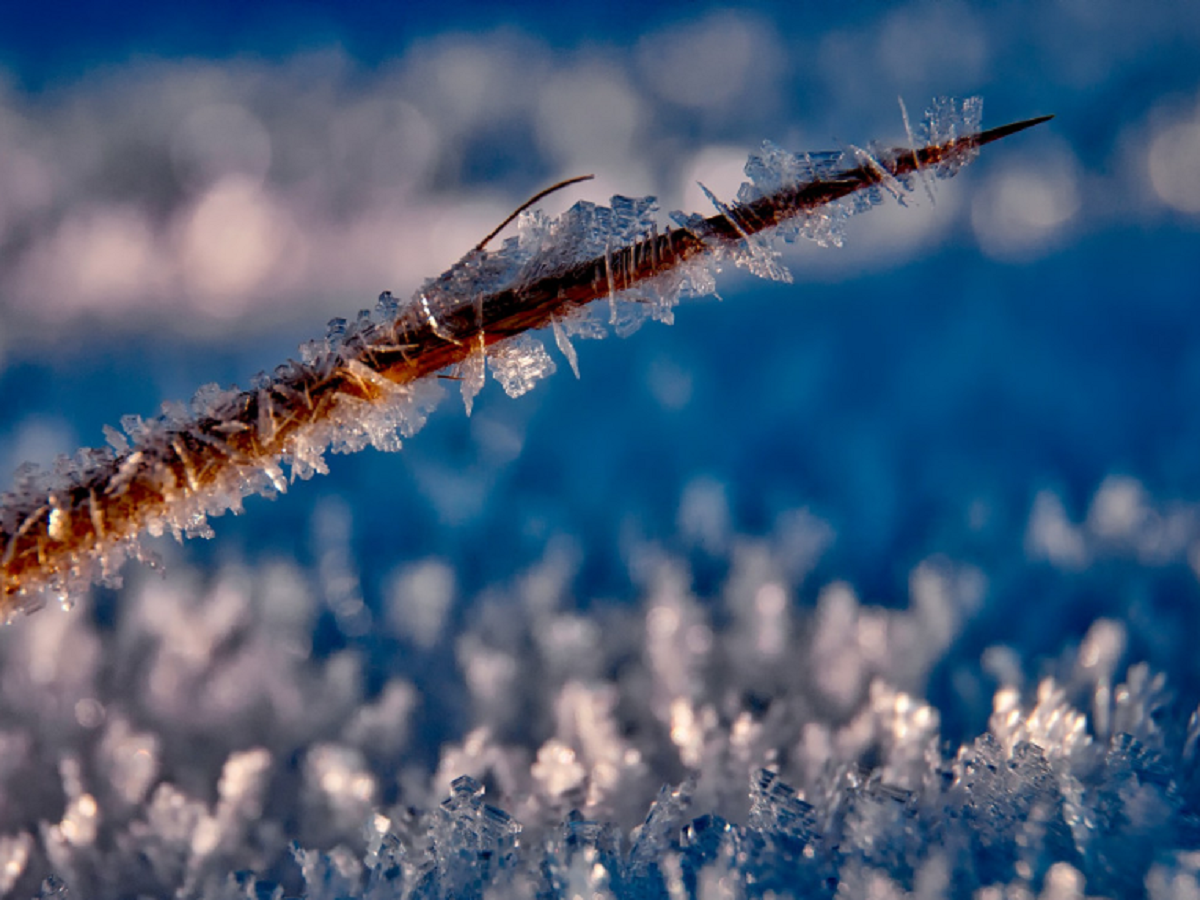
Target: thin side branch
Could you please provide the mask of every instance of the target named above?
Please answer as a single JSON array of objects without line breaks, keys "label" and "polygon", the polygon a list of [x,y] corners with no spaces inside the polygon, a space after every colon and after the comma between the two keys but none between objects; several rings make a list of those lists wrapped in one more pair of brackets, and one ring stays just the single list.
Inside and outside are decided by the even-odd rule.
[{"label": "thin side branch", "polygon": [[495,238],[502,230],[522,213],[546,197],[569,186],[593,179],[594,174],[587,174],[563,180],[536,193],[519,206],[479,242],[475,247],[476,251],[483,251],[489,242]]}]

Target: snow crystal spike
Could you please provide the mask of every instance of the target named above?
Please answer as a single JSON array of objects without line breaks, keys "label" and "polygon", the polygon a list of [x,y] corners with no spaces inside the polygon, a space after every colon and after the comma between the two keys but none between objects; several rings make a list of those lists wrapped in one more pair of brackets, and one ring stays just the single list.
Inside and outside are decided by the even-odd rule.
[{"label": "snow crystal spike", "polygon": [[[960,106],[940,100],[935,115],[951,114],[943,142],[873,153],[867,162],[851,159],[803,167],[810,177],[785,179],[764,194],[754,190],[711,217],[672,215],[678,226],[661,230],[643,222],[628,232],[614,210],[581,203],[556,220],[536,223],[530,241],[510,242],[496,252],[483,249],[498,228],[448,271],[419,290],[407,305],[384,299],[374,315],[359,316],[351,329],[345,319],[332,319],[326,338],[301,347],[301,361],[292,361],[246,391],[232,389],[214,403],[211,386],[200,390],[189,415],[127,420],[128,439],[107,431],[114,452],[85,454],[67,470],[45,477],[21,479],[0,501],[0,620],[39,606],[43,593],[68,595],[112,574],[117,561],[139,553],[137,542],[142,532],[204,533],[206,516],[240,509],[242,498],[254,493],[272,495],[286,485],[279,463],[286,462],[303,477],[324,469],[323,450],[352,451],[370,445],[393,448],[422,425],[434,401],[438,375],[482,351],[514,395],[554,369],[545,349],[525,332],[572,320],[586,304],[603,299],[618,303],[622,294],[656,278],[650,294],[666,283],[668,302],[654,314],[664,318],[679,295],[713,291],[711,269],[701,263],[719,254],[745,260],[750,238],[788,222],[817,223],[825,207],[930,168],[950,175],[981,147],[1050,120],[1042,116],[974,133],[980,104],[970,99]],[[649,202],[614,197],[614,204],[638,218],[654,209]],[[517,214],[548,193],[584,178],[556,184],[521,206]]]}]

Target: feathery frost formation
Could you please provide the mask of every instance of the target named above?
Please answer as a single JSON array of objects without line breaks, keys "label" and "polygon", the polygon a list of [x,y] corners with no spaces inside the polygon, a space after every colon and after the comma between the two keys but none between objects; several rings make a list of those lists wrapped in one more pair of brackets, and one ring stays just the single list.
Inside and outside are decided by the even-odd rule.
[{"label": "feathery frost formation", "polygon": [[1042,118],[979,133],[980,101],[937,102],[912,148],[796,155],[767,144],[747,162],[748,182],[729,206],[712,197],[717,213],[710,217],[673,213],[674,227],[661,227],[654,199],[614,197],[609,208],[581,202],[553,221],[535,212],[522,215],[515,235],[493,253],[478,247],[404,304],[383,293],[375,310],[331,322],[326,338],[301,346],[300,358],[254,378],[248,390],[203,386],[188,405],[167,403],[157,418],[125,417],[121,430],[107,429],[110,448],[81,450],[74,459],[62,458],[51,472],[23,468],[0,506],[3,577],[0,601],[5,616],[37,604],[46,592],[66,603],[91,581],[114,582],[126,557],[141,557],[140,534],[210,535],[208,516],[239,510],[246,495],[284,492],[290,480],[326,471],[325,451],[352,452],[369,445],[390,451],[420,428],[441,394],[436,375],[449,372],[459,380],[468,413],[488,370],[510,396],[521,395],[556,367],[541,341],[527,332],[547,327],[573,370],[578,368],[572,339],[631,333],[646,319],[669,322],[681,297],[713,291],[714,273],[730,262],[764,278],[788,279],[774,241],[802,236],[837,245],[843,219],[890,194],[900,200],[927,176],[950,176],[984,144],[1038,123]]},{"label": "feathery frost formation", "polygon": [[[206,579],[184,570],[133,577],[111,618],[101,624],[88,610],[29,618],[0,633],[0,893],[81,898],[370,898],[374,900],[822,898],[974,898],[1195,897],[1200,878],[1200,718],[1172,699],[1167,678],[1135,655],[1160,626],[1144,617],[1102,618],[1038,675],[1019,647],[972,648],[971,630],[994,600],[993,572],[945,559],[923,560],[909,574],[906,606],[873,606],[845,582],[814,583],[814,571],[835,538],[830,526],[803,509],[784,513],[766,535],[729,534],[694,558],[721,569],[711,591],[693,584],[686,537],[697,503],[688,501],[680,554],[640,545],[630,555],[633,604],[592,599],[584,613],[573,598],[584,557],[573,545],[553,542],[534,567],[476,597],[459,597],[445,562],[424,559],[398,572],[375,635],[324,657],[307,652],[322,608],[318,576],[290,562],[219,569]],[[1114,565],[1154,533],[1150,521],[1120,534],[1082,527],[1098,563],[1093,576],[1111,586]],[[979,734],[960,734],[927,698],[945,672],[953,672]],[[1023,608],[1044,613],[1051,639],[1063,639],[1064,593],[1048,578]],[[1161,566],[1127,557],[1122,579]],[[1114,485],[1104,485],[1094,502],[1112,503]],[[451,628],[455,606],[469,613]]]}]

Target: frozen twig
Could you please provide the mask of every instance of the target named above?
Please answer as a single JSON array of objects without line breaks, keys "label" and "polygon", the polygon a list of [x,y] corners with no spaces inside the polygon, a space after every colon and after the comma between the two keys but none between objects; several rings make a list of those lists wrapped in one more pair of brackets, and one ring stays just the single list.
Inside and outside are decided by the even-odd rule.
[{"label": "frozen twig", "polygon": [[921,147],[798,157],[768,146],[746,166],[754,181],[711,217],[674,215],[678,227],[658,230],[653,201],[615,197],[611,208],[579,203],[557,221],[525,213],[518,234],[496,252],[486,251],[487,238],[444,274],[428,283],[405,305],[384,293],[374,314],[364,311],[353,324],[334,319],[327,338],[301,347],[301,361],[290,360],[245,390],[202,387],[189,408],[167,404],[161,417],[148,421],[127,416],[124,435],[109,429],[110,448],[81,451],[48,474],[23,468],[13,489],[0,500],[0,616],[9,617],[50,593],[65,601],[93,580],[114,578],[127,555],[138,556],[141,533],[208,534],[207,516],[239,508],[243,496],[286,490],[283,462],[295,478],[325,471],[324,450],[356,450],[368,444],[389,450],[421,426],[436,394],[436,374],[454,372],[468,407],[484,381],[485,361],[509,394],[520,394],[554,366],[543,346],[527,333],[549,326],[574,369],[576,363],[571,336],[596,336],[603,328],[586,310],[594,300],[609,299],[613,329],[626,333],[648,315],[668,322],[679,295],[711,291],[712,260],[729,259],[769,278],[787,275],[760,237],[771,229],[826,238],[841,200],[911,187],[913,176],[952,174],[982,146],[1047,120],[1039,117],[978,133],[978,102],[968,101],[949,115],[943,103],[928,120],[928,143]]}]

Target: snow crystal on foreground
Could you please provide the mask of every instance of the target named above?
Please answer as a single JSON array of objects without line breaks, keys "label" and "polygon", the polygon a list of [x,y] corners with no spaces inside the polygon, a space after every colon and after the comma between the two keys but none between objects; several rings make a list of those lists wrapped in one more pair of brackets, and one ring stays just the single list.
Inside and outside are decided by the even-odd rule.
[{"label": "snow crystal on foreground", "polygon": [[[994,574],[946,559],[928,559],[911,571],[905,608],[871,605],[844,582],[817,583],[814,570],[834,535],[806,511],[783,516],[767,537],[730,536],[717,513],[685,502],[677,551],[642,546],[628,561],[639,603],[576,602],[571,594],[582,555],[570,545],[551,543],[538,566],[474,599],[458,598],[453,570],[433,559],[397,571],[370,635],[314,648],[314,638],[337,614],[320,577],[289,562],[142,577],[116,597],[26,619],[0,633],[0,892],[17,896],[342,897],[961,897],[1197,896],[1200,886],[1200,784],[1195,775],[1198,719],[1168,693],[1165,677],[1131,655],[1155,623],[1097,617],[1072,643],[1052,581],[1098,565],[1107,584],[1116,568],[1153,578],[1173,565],[1184,571],[1199,534],[1190,511],[1156,510],[1135,484],[1106,482],[1084,524],[1047,525],[1046,496],[1031,510],[1026,567],[1040,567],[1047,596],[1028,598],[1020,616],[1042,617],[1064,649],[1044,664],[1019,647],[997,644],[969,651],[966,635],[995,599]],[[983,733],[956,745],[942,735],[944,714],[924,699],[939,670],[950,672],[992,710]],[[1149,531],[1179,513],[1178,541],[1149,561],[1138,555]],[[1046,536],[1070,533],[1084,550],[1057,570],[1046,562]],[[689,563],[701,555],[725,572],[708,597],[694,589]]]}]

